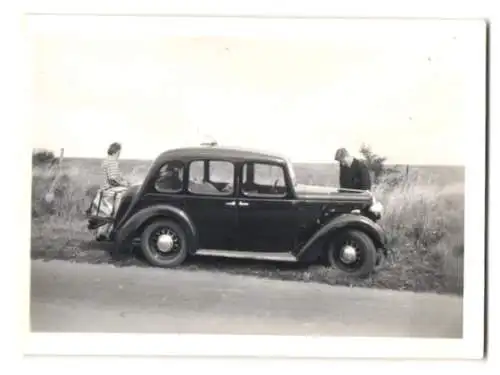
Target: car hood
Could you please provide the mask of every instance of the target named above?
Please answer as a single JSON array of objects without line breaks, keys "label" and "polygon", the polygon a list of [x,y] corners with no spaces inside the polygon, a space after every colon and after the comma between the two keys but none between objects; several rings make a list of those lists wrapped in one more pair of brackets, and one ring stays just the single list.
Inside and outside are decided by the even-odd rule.
[{"label": "car hood", "polygon": [[301,199],[308,199],[332,201],[333,202],[342,201],[363,202],[368,203],[372,201],[372,196],[369,192],[358,190],[341,189],[339,188],[316,185],[297,184],[295,187],[297,197]]}]

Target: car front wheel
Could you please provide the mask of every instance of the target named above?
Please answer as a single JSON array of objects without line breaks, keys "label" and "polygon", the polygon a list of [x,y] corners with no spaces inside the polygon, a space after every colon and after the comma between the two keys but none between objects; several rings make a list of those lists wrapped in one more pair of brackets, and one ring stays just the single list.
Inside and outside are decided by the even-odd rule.
[{"label": "car front wheel", "polygon": [[358,277],[366,277],[374,270],[377,257],[376,248],[370,237],[366,234],[358,230],[347,230],[333,236],[335,237],[328,244],[326,257],[330,266],[333,266],[348,274]]},{"label": "car front wheel", "polygon": [[159,220],[153,222],[146,227],[141,236],[141,249],[146,260],[152,265],[158,267],[175,267],[184,262],[188,254],[187,237],[185,232],[180,225],[171,220]]}]

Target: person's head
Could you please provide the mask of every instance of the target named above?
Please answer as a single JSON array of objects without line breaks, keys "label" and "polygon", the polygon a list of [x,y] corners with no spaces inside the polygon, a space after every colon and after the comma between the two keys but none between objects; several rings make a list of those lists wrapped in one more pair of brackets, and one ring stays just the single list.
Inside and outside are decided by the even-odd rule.
[{"label": "person's head", "polygon": [[122,148],[120,143],[116,142],[113,142],[108,148],[107,152],[108,156],[110,156],[118,158],[120,154]]},{"label": "person's head", "polygon": [[163,166],[160,170],[160,176],[163,177],[180,179],[181,178],[180,174],[180,170],[181,166],[180,166],[175,163],[167,163],[169,164]]},{"label": "person's head", "polygon": [[351,165],[353,158],[345,148],[340,148],[336,151],[335,156],[335,160],[339,162],[342,166],[347,166]]}]

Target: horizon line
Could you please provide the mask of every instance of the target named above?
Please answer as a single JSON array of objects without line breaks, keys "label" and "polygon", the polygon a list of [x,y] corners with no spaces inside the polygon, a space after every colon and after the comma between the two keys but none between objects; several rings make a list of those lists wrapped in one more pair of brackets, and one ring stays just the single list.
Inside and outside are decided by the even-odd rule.
[{"label": "horizon line", "polygon": [[[418,167],[416,166],[429,167],[460,167],[465,168],[465,165],[461,164],[446,164],[440,163],[432,164],[420,163],[422,164],[412,163],[390,163],[386,163],[387,166],[410,166]],[[292,161],[292,164],[331,164],[335,165],[338,163],[333,160],[331,161]],[[153,162],[154,158],[149,159],[147,158],[121,158],[118,160],[126,162],[128,161],[137,162]],[[65,156],[64,159],[73,159],[94,160],[105,159],[102,157],[79,156]]]}]

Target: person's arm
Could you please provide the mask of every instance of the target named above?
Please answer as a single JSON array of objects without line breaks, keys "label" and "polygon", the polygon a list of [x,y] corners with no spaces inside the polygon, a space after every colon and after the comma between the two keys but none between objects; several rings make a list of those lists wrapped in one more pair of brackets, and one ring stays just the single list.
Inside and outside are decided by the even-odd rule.
[{"label": "person's arm", "polygon": [[366,165],[364,162],[360,162],[359,165],[359,173],[360,189],[363,190],[371,190],[371,179],[368,167]]},{"label": "person's arm", "polygon": [[339,171],[339,184],[341,189],[347,187],[345,186],[349,186],[348,185],[345,180],[346,178],[345,169],[346,168],[341,165],[340,164]]}]

